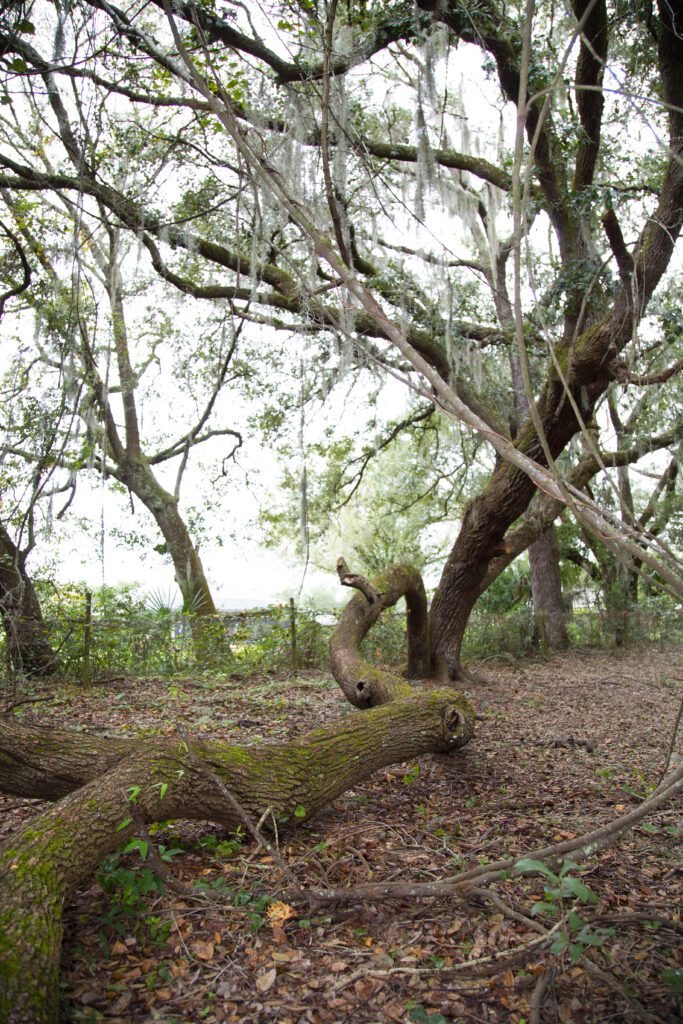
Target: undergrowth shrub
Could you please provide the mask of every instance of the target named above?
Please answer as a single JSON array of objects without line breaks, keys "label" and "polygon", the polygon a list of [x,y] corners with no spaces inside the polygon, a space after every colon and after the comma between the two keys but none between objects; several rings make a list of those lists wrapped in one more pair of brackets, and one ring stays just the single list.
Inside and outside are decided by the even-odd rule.
[{"label": "undergrowth shrub", "polygon": [[[252,675],[329,667],[328,642],[340,612],[299,608],[295,610],[296,643],[293,651],[291,610],[288,605],[217,614],[213,619],[202,618],[201,647],[193,636],[192,616],[158,594],[145,597],[134,587],[100,588],[93,592],[89,658],[91,682],[122,676],[175,676],[200,673]],[[644,597],[634,606],[619,613],[619,621],[600,604],[599,594],[590,608],[577,606],[568,618],[568,631],[572,645],[609,648],[681,641],[683,637],[683,617],[673,601],[662,595]],[[463,643],[463,660],[472,662],[500,654],[523,656],[534,650],[533,614],[529,602],[518,598],[526,583],[522,575],[505,572],[473,610]],[[81,585],[36,584],[51,642],[67,677],[82,679],[86,630],[86,589]],[[391,612],[383,616],[361,643],[361,653],[368,662],[396,667],[406,662],[406,624],[404,612]],[[7,665],[4,635],[0,639],[0,665]]]}]

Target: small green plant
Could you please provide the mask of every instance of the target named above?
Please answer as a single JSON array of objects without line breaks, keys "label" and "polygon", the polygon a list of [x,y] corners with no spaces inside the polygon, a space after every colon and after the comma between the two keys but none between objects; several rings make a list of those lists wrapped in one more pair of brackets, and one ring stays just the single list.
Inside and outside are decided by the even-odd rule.
[{"label": "small green plant", "polygon": [[661,976],[662,981],[671,989],[672,993],[679,995],[683,994],[683,968],[675,968],[671,969],[666,969],[662,971]]},{"label": "small green plant", "polygon": [[429,1013],[427,1009],[421,1004],[410,1005],[409,1014],[409,1020],[418,1024],[449,1024],[449,1022],[440,1012]]},{"label": "small green plant", "polygon": [[[148,898],[163,894],[164,888],[163,883],[148,866],[131,868],[122,863],[122,857],[136,850],[144,863],[148,854],[148,842],[135,837],[117,851],[103,860],[96,874],[97,880],[102,888],[110,897],[110,904],[101,921],[102,926],[99,933],[100,944],[105,955],[109,956],[109,937],[112,932],[124,938],[133,933],[143,935],[146,942],[153,945],[162,945],[168,937],[171,925],[156,915],[148,913]],[[170,863],[176,854],[183,852],[180,847],[168,848],[160,844],[157,850],[163,862]]]},{"label": "small green plant", "polygon": [[[540,913],[558,917],[566,927],[558,932],[551,948],[552,954],[559,955],[568,949],[570,958],[573,963],[578,962],[588,947],[602,947],[606,938],[613,936],[615,932],[614,928],[592,927],[575,909],[577,903],[586,905],[597,903],[597,897],[582,881],[570,872],[578,867],[573,862],[565,861],[557,875],[541,862],[530,858],[524,858],[515,865],[516,870],[540,872],[552,883],[544,886],[545,897],[543,901],[534,903],[531,912],[532,916]],[[571,901],[571,906],[567,907],[567,901]]]},{"label": "small green plant", "polygon": [[238,826],[237,830],[226,839],[219,839],[215,834],[203,836],[198,840],[198,844],[204,849],[209,851],[219,860],[227,859],[234,853],[241,850],[245,837],[242,827]]}]

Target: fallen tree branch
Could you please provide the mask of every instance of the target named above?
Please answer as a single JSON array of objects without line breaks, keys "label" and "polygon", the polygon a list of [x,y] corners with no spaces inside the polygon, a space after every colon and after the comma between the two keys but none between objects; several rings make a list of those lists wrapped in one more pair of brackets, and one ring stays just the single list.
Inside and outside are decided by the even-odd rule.
[{"label": "fallen tree branch", "polygon": [[[450,876],[437,882],[408,882],[367,884],[341,889],[309,889],[316,899],[349,902],[445,897],[457,895],[483,884],[516,874],[534,874],[531,870],[515,871],[519,858],[515,857],[476,867],[455,876]],[[578,837],[531,852],[524,856],[543,862],[556,862],[572,852],[579,861],[595,854],[616,840],[619,835],[643,819],[683,791],[683,764],[681,764],[653,794],[632,811],[593,831]]]},{"label": "fallen tree branch", "polygon": [[335,797],[377,769],[430,751],[451,752],[470,740],[475,713],[457,691],[443,690],[421,694],[412,690],[410,698],[346,717],[287,743],[243,747],[197,740],[191,755],[188,742],[166,737],[134,741],[94,737],[65,730],[26,727],[11,716],[0,718],[0,788],[20,796],[40,796],[57,801],[30,819],[0,846],[0,961],[2,965],[0,1020],[5,1024],[55,1024],[58,1017],[62,907],[69,894],[89,879],[103,858],[129,839],[136,832],[129,800],[133,792],[142,823],[180,818],[217,821],[235,829],[248,816],[258,817],[269,806],[277,820],[306,821]]},{"label": "fallen tree branch", "polygon": [[331,670],[349,702],[360,708],[374,707],[407,697],[416,691],[397,673],[369,664],[360,653],[360,643],[385,609],[393,606],[403,596],[406,601],[407,616],[408,678],[419,679],[429,675],[430,660],[427,601],[421,576],[412,566],[404,564],[391,565],[371,581],[350,571],[343,558],[338,559],[337,568],[342,584],[360,591],[348,602],[330,639]]},{"label": "fallen tree branch", "polygon": [[540,1024],[540,1016],[547,986],[554,976],[554,970],[552,968],[540,974],[534,988],[530,1002],[529,1013],[529,1024]]}]

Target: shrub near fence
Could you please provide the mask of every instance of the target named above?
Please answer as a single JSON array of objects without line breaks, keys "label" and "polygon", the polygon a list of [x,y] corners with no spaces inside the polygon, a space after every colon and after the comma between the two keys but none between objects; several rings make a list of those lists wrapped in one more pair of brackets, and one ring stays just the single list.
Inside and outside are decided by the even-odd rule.
[{"label": "shrub near fence", "polygon": [[[91,613],[88,620],[86,591],[75,588],[62,588],[41,596],[51,640],[66,676],[88,682],[123,676],[172,676],[213,672],[246,675],[256,672],[279,672],[294,669],[326,669],[329,665],[328,641],[340,612],[328,613],[286,605],[221,614],[215,618],[216,654],[204,648],[201,664],[197,661],[190,614],[157,604],[151,608],[129,591],[100,590],[93,595]],[[648,599],[621,615],[618,622],[599,608],[576,609],[567,626],[573,646],[610,647],[616,644],[642,646],[651,642],[683,641],[683,622],[680,612],[669,600]],[[533,651],[533,615],[526,607],[503,615],[473,611],[463,646],[463,659],[470,663],[499,654],[523,657]],[[360,649],[367,661],[397,666],[405,662],[405,615],[396,613],[383,616],[364,640]],[[0,642],[0,657],[4,647],[4,636]]]}]

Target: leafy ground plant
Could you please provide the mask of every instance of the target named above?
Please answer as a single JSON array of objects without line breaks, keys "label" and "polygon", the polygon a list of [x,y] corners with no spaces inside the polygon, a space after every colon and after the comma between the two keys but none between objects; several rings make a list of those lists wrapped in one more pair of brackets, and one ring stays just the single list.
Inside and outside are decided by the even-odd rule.
[{"label": "leafy ground plant", "polygon": [[571,872],[579,870],[577,864],[565,860],[557,875],[541,862],[530,858],[524,858],[515,865],[518,871],[536,871],[546,877],[551,884],[544,886],[545,901],[534,903],[530,915],[545,914],[559,918],[564,928],[556,932],[556,936],[550,948],[551,953],[558,955],[568,949],[572,963],[577,963],[589,947],[603,947],[606,939],[615,935],[615,928],[593,927],[575,910],[579,904],[588,905],[597,903],[597,895]]}]

